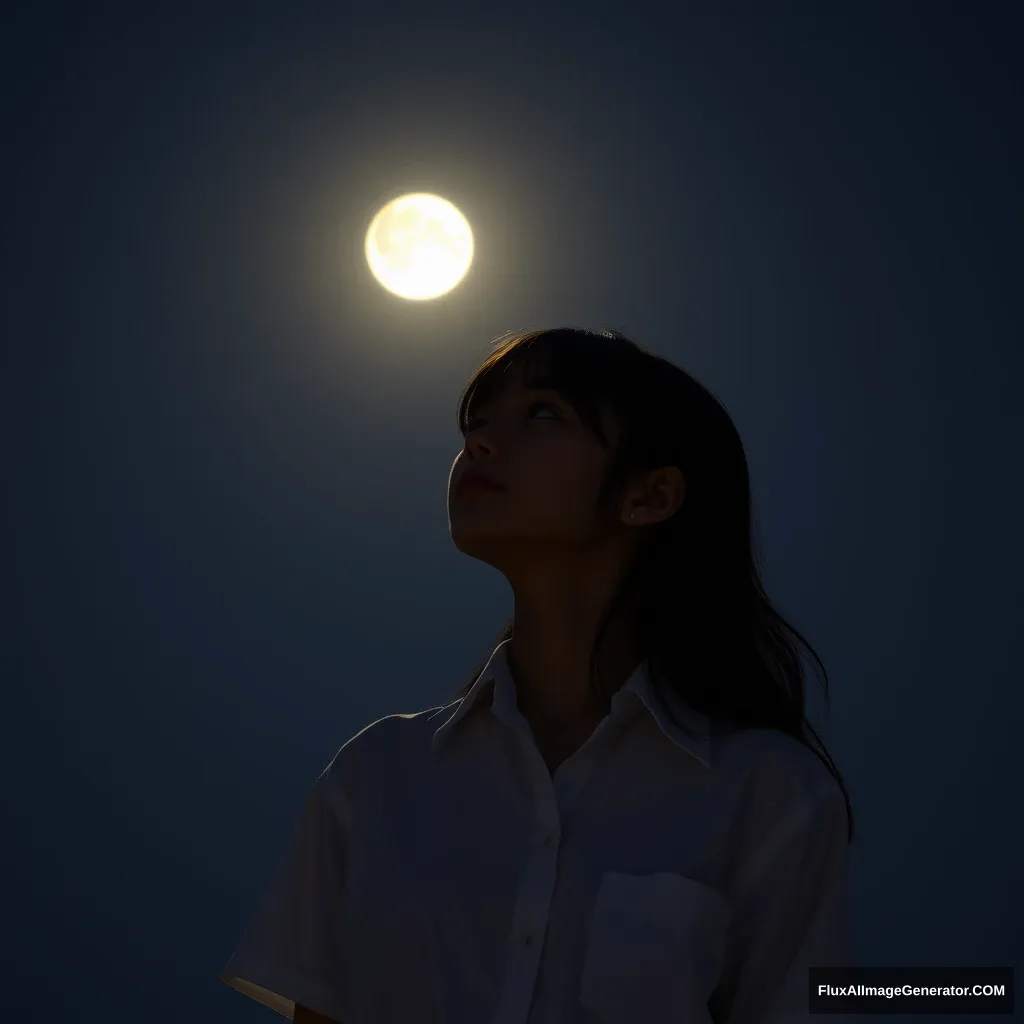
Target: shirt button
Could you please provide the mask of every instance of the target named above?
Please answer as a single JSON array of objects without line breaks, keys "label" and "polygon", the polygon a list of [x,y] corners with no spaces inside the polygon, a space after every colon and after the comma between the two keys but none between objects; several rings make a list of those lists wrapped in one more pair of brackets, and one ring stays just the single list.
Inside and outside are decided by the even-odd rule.
[{"label": "shirt button", "polygon": [[529,934],[525,936],[524,941],[526,946],[532,946],[534,940],[533,935]]}]

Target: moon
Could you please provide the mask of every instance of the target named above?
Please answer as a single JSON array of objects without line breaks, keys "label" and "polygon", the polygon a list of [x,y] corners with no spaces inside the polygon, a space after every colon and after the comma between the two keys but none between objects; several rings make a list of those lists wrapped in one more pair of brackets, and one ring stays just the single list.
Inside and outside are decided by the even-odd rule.
[{"label": "moon", "polygon": [[467,273],[474,255],[474,238],[467,220],[453,204],[439,196],[427,193],[410,193],[390,201],[375,215],[366,234],[365,251],[367,262],[375,278],[388,291],[404,299],[423,300],[436,298],[452,290]]}]

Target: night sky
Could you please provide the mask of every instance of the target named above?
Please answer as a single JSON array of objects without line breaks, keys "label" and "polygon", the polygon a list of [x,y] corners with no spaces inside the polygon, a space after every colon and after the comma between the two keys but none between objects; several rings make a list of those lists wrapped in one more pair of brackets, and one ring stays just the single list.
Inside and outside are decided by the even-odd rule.
[{"label": "night sky", "polygon": [[[851,866],[858,957],[868,965],[1018,965],[1024,965],[1021,796],[1022,667],[1021,398],[1022,145],[1019,4],[831,3],[758,5],[552,4],[345,4],[146,5],[24,4],[4,22],[5,365],[11,608],[3,651],[9,813],[4,1020],[243,1024],[274,1019],[217,978],[270,880],[312,783],[343,742],[370,720],[451,700],[512,608],[504,580],[454,551],[445,523],[446,474],[461,443],[454,414],[460,388],[495,336],[520,326],[614,327],[685,367],[723,399],[747,446],[769,595],[819,651],[830,673],[831,711],[809,705],[850,787],[858,829]],[[437,192],[460,207],[476,234],[476,261],[461,286],[436,302],[401,301],[374,282],[363,257],[363,234],[379,206],[407,191]]]}]

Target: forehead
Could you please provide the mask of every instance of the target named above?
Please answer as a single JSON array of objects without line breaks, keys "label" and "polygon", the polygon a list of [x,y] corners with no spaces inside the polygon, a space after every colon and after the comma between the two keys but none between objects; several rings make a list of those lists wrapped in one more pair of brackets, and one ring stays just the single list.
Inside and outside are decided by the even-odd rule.
[{"label": "forehead", "polygon": [[599,403],[598,396],[605,391],[600,370],[595,360],[587,358],[587,353],[577,345],[561,342],[555,337],[541,337],[518,345],[484,370],[477,382],[477,390],[480,398],[485,399],[508,390],[554,390],[574,405]]},{"label": "forehead", "polygon": [[529,391],[557,391],[555,377],[546,363],[536,358],[532,359],[527,355],[511,359],[502,365],[495,366],[477,386],[475,398],[478,403],[486,402],[506,394]]}]

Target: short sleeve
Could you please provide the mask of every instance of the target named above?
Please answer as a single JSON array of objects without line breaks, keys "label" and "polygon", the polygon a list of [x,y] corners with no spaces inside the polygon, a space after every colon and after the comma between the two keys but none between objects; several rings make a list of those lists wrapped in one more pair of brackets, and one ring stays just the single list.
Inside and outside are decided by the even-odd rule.
[{"label": "short sleeve", "polygon": [[340,987],[341,942],[338,913],[345,881],[349,816],[346,798],[332,773],[333,763],[316,781],[273,881],[221,976],[227,984],[291,1019],[297,1002],[336,1021],[345,1017]]},{"label": "short sleeve", "polygon": [[851,966],[853,961],[849,932],[847,888],[848,823],[845,800],[839,787],[830,781],[813,800],[794,808],[750,858],[744,881],[737,894],[726,974],[712,1004],[718,1019],[730,1024],[788,1024],[809,1021],[809,967]]}]

